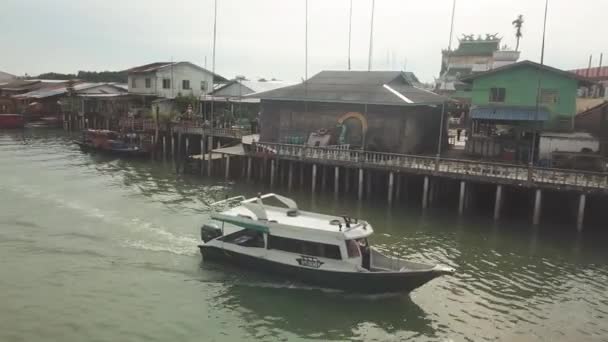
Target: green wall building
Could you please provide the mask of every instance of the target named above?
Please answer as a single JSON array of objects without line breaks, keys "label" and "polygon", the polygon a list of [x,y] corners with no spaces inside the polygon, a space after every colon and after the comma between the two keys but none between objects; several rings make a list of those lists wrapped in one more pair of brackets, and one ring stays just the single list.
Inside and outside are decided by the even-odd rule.
[{"label": "green wall building", "polygon": [[[576,112],[577,87],[590,83],[588,80],[572,73],[529,61],[522,61],[465,77],[460,80],[471,85],[469,92],[471,100],[469,138],[467,142],[466,151],[473,155],[526,162],[530,157],[529,152],[537,149],[539,131],[572,131],[574,127],[574,119]],[[535,149],[531,148],[534,143]]]}]

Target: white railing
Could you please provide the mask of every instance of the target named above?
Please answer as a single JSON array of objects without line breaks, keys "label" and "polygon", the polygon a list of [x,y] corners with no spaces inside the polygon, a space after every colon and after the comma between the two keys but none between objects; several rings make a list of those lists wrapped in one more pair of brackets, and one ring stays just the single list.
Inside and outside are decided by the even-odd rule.
[{"label": "white railing", "polygon": [[522,165],[467,160],[447,159],[423,156],[406,155],[400,154],[308,146],[270,143],[255,143],[253,151],[258,154],[263,154],[271,156],[286,157],[293,159],[326,161],[336,163],[345,163],[363,166],[430,173],[438,173],[478,177],[497,180],[580,187],[580,188],[608,190],[608,173],[530,167]]}]

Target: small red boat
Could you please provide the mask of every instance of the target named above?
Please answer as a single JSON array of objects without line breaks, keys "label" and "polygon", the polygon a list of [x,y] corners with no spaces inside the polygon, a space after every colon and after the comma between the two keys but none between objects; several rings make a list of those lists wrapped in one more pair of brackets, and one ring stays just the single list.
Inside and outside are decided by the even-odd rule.
[{"label": "small red boat", "polygon": [[24,128],[25,124],[25,121],[23,116],[19,114],[0,114],[0,129],[5,129]]}]

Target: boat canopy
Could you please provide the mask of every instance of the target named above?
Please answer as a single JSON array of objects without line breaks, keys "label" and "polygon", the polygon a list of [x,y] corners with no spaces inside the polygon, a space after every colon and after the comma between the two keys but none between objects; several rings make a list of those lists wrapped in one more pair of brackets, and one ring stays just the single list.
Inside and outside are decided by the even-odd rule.
[{"label": "boat canopy", "polygon": [[[373,229],[367,222],[346,216],[333,216],[299,210],[296,202],[288,198],[274,194],[267,194],[244,200],[241,196],[214,203],[212,206],[225,205],[239,200],[238,205],[218,213],[211,215],[212,219],[232,224],[242,228],[254,230],[278,236],[325,243],[336,241],[365,238],[373,234]],[[284,204],[286,208],[264,204],[262,199],[274,198]]]}]

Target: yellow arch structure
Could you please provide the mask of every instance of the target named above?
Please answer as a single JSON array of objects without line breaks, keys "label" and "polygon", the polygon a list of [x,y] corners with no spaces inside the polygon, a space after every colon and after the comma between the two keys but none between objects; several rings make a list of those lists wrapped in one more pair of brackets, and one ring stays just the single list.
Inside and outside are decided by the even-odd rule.
[{"label": "yellow arch structure", "polygon": [[348,112],[339,117],[338,122],[339,124],[343,124],[347,119],[352,118],[356,119],[360,121],[362,126],[362,146],[364,150],[366,146],[366,140],[368,128],[368,122],[365,116],[359,112]]},{"label": "yellow arch structure", "polygon": [[368,129],[368,122],[364,115],[358,112],[348,112],[344,114],[338,119],[338,124],[343,124],[347,119],[352,118],[357,119],[361,122],[362,126],[362,132],[365,137],[365,135]]}]

